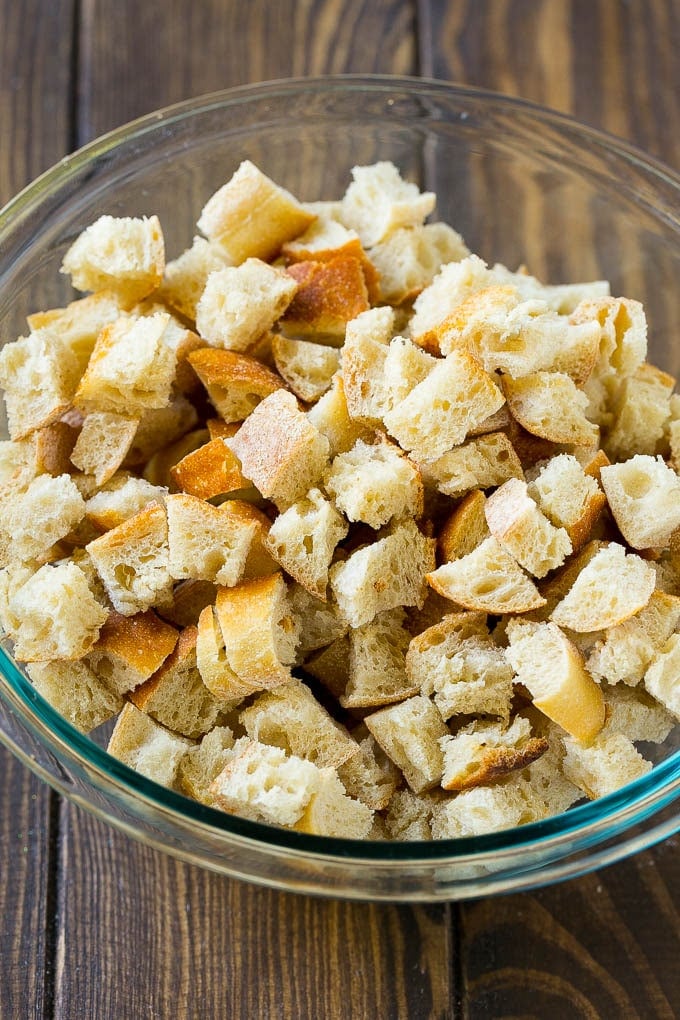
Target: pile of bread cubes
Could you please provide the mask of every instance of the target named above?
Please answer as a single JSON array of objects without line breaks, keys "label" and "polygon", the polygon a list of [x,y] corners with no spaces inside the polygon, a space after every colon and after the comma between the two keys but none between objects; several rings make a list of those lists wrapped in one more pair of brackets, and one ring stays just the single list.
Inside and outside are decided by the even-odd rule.
[{"label": "pile of bread cubes", "polygon": [[485,265],[444,222],[425,223],[436,202],[387,162],[356,168],[342,200],[302,204],[248,161],[206,202],[192,246],[167,264],[159,219],[102,216],[74,240],[61,267],[85,298],[28,317],[28,335],[3,346],[0,363],[10,438],[0,444],[0,621],[9,646],[42,696],[85,733],[116,718],[107,750],[146,777],[231,814],[318,835],[395,840],[436,839],[480,834],[546,818],[581,800],[609,794],[652,768],[635,744],[665,741],[680,714],[680,404],[673,378],[646,362],[647,320],[638,301],[610,296],[607,282],[547,286],[521,269]]}]

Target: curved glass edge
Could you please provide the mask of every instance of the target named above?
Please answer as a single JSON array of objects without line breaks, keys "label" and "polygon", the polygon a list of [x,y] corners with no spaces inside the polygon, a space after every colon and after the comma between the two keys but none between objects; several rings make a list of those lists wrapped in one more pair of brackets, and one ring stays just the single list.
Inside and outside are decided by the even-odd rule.
[{"label": "curved glass edge", "polygon": [[[13,661],[4,648],[0,647],[0,672],[15,697],[10,699],[0,685],[0,698],[42,742],[69,759],[78,754],[101,782],[128,796],[132,794],[154,810],[180,815],[196,827],[213,835],[217,833],[241,840],[247,845],[266,844],[271,851],[296,851],[311,858],[320,855],[325,861],[351,858],[354,863],[429,863],[478,860],[485,855],[492,855],[496,863],[505,854],[511,856],[522,850],[558,853],[570,841],[580,838],[589,845],[607,840],[620,826],[634,824],[680,797],[680,751],[676,752],[646,775],[607,797],[573,808],[561,815],[512,829],[479,836],[445,840],[401,842],[364,841],[303,834],[233,816],[194,801],[146,778],[116,759],[75,728],[42,697]],[[32,759],[27,764],[35,771]],[[25,711],[29,705],[33,716]]]}]

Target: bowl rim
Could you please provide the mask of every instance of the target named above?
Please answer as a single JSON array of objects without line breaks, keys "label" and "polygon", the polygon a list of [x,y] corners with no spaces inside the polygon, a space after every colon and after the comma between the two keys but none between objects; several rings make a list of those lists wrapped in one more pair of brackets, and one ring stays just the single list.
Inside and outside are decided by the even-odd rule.
[{"label": "bowl rim", "polygon": [[[557,849],[582,835],[604,841],[618,821],[625,831],[640,819],[632,811],[649,807],[646,816],[660,810],[680,795],[680,750],[619,791],[541,821],[483,835],[427,841],[373,841],[309,835],[245,819],[209,807],[145,778],[112,756],[69,723],[35,689],[4,648],[0,646],[0,673],[12,692],[11,708],[46,739],[80,758],[90,771],[95,770],[104,782],[162,812],[177,816],[214,836],[235,837],[274,850],[294,851],[302,857],[360,862],[373,865],[430,864],[515,856],[520,851]],[[7,229],[41,202],[46,192],[68,182],[80,169],[122,144],[197,114],[271,97],[308,92],[367,92],[379,95],[399,88],[403,92],[468,99],[526,113],[540,123],[562,131],[568,131],[672,188],[680,200],[680,174],[643,150],[617,136],[582,123],[566,114],[519,97],[438,79],[390,75],[345,74],[302,78],[282,78],[215,91],[170,105],[137,118],[95,138],[42,173],[0,209],[0,242]],[[680,230],[680,220],[668,205],[668,211]]]}]

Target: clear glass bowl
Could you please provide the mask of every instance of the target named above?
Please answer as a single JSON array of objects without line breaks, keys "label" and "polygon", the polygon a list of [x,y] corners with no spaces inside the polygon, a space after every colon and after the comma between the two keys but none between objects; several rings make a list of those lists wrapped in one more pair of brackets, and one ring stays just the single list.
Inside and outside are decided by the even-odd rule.
[{"label": "clear glass bowl", "polygon": [[[305,201],[341,195],[353,165],[388,158],[438,194],[437,216],[460,229],[472,251],[513,268],[524,261],[534,274],[552,283],[607,277],[614,291],[644,301],[650,323],[650,359],[677,375],[680,365],[680,177],[626,144],[530,104],[481,91],[414,79],[350,77],[268,83],[214,94],[151,115],[95,141],[39,178],[0,213],[0,335],[5,343],[26,332],[25,314],[64,303],[72,297],[67,279],[57,273],[64,251],[83,227],[103,213],[118,215],[159,214],[171,256],[189,245],[201,204],[247,157]],[[142,778],[71,727],[36,692],[6,650],[0,649],[0,738],[29,767],[61,793],[133,837],[183,859],[229,875],[285,889],[361,899],[416,900],[459,899],[536,886],[584,873],[647,847],[679,829],[677,801],[680,788],[679,742],[665,744],[651,773],[617,793],[547,821],[483,837],[425,843],[373,843],[307,836],[242,820],[205,807]]]}]

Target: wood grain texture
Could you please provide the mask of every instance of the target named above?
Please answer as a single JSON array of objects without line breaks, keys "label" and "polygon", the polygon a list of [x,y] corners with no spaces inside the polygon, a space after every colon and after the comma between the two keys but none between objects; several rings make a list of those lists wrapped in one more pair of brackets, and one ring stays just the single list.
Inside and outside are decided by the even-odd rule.
[{"label": "wood grain texture", "polygon": [[83,0],[81,21],[78,126],[79,143],[146,112],[189,97],[240,84],[284,77],[353,72],[411,74],[416,72],[415,6],[406,0],[256,0],[240,3],[217,0],[170,0],[162,5],[128,3],[115,0]]},{"label": "wood grain texture", "polygon": [[[0,1016],[11,1018],[48,1015],[51,1009],[54,892],[56,796],[12,757],[4,748],[0,748],[0,860],[3,866],[0,887]],[[56,0],[48,5],[38,0],[27,0],[22,4],[8,3],[0,5],[0,151],[0,205],[68,150],[70,135],[70,79],[73,0]]]}]

